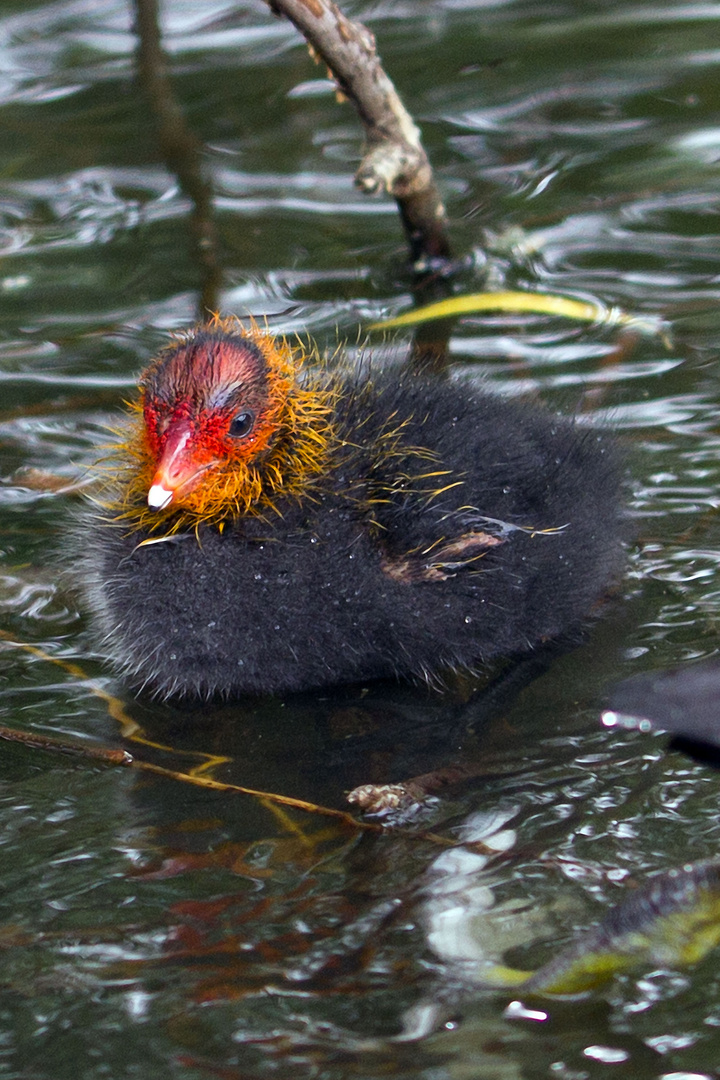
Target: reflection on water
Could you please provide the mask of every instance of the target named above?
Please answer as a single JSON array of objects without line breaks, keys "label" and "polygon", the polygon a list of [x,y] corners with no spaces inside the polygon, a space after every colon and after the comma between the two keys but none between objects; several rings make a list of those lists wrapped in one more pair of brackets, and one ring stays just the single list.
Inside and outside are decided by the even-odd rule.
[{"label": "reflection on water", "polygon": [[[228,757],[216,779],[342,807],[345,791],[359,782],[395,780],[444,764],[472,763],[465,777],[428,798],[417,818],[382,833],[360,833],[338,820],[6,743],[0,785],[0,872],[3,882],[0,1068],[10,1077],[194,1076],[601,1077],[612,1064],[638,1079],[717,1075],[720,997],[716,957],[686,969],[644,968],[589,998],[507,1011],[512,993],[467,982],[462,950],[437,949],[438,925],[462,925],[436,869],[451,858],[436,838],[460,838],[467,823],[494,822],[507,843],[467,852],[461,889],[493,902],[504,918],[478,923],[484,947],[520,967],[537,968],[654,872],[718,854],[718,775],[680,757],[651,735],[600,728],[605,688],[626,675],[718,652],[719,568],[718,366],[717,5],[598,2],[354,3],[349,10],[370,22],[390,73],[421,126],[451,213],[455,249],[475,255],[462,288],[542,289],[668,320],[672,342],[537,315],[466,318],[451,331],[452,374],[620,428],[626,441],[637,540],[618,602],[579,650],[556,659],[544,676],[467,730],[453,725],[473,688],[459,684],[443,699],[418,688],[379,685],[191,712],[126,700],[123,708],[159,744],[153,760],[187,770],[211,753]],[[111,745],[120,739],[107,697],[121,692],[88,649],[82,617],[57,570],[58,521],[73,496],[30,482],[28,468],[75,482],[106,436],[104,426],[165,334],[194,320],[202,277],[188,223],[190,203],[163,163],[133,71],[132,15],[125,3],[4,3],[0,4],[0,264],[1,630],[2,724]],[[401,229],[389,201],[360,198],[351,182],[361,148],[355,118],[333,95],[291,27],[259,4],[166,0],[162,21],[175,89],[214,183],[223,312],[270,314],[274,328],[315,333],[323,349],[410,304]]]}]

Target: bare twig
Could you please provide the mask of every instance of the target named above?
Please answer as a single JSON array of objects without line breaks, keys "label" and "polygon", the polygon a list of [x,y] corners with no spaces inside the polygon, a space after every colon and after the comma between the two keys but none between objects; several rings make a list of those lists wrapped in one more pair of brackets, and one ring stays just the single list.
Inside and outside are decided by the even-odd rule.
[{"label": "bare twig", "polygon": [[341,93],[351,100],[365,129],[366,153],[356,174],[356,184],[367,193],[387,191],[396,199],[410,247],[414,268],[419,272],[426,271],[439,261],[450,259],[446,212],[434,180],[430,164],[421,143],[420,133],[382,67],[376,51],[374,36],[363,24],[349,20],[331,0],[267,0],[272,10],[287,17],[305,37],[314,53],[327,65]]},{"label": "bare twig", "polygon": [[125,750],[105,747],[47,735],[37,732],[27,732],[0,725],[0,740],[19,743],[37,749],[80,756],[86,758],[100,761],[111,766],[128,765],[133,762],[132,756]]},{"label": "bare twig", "polygon": [[[382,824],[359,820],[348,812],[273,792],[263,791],[227,782],[221,782],[194,772],[186,772],[175,770],[137,758],[127,751],[33,732],[28,732],[0,725],[0,740],[18,743],[37,749],[79,756],[115,767],[122,766],[157,775],[183,783],[213,791],[248,795],[270,805],[292,808],[303,812],[332,818],[352,830],[379,834],[388,832]],[[433,833],[421,831],[411,832],[395,829],[393,834],[446,847],[458,846],[457,842]]]},{"label": "bare twig", "polygon": [[[89,691],[107,704],[109,716],[121,724],[121,734],[140,745],[176,755],[204,758],[201,764],[188,771],[178,771],[136,757],[128,751],[35,732],[28,732],[0,725],[0,740],[19,743],[43,750],[72,754],[100,761],[111,766],[124,766],[162,776],[184,783],[216,791],[249,795],[267,804],[297,809],[307,813],[330,817],[357,831],[380,833],[386,831],[383,825],[359,820],[347,812],[272,792],[263,791],[231,783],[214,780],[206,774],[213,767],[233,760],[227,757],[178,749],[149,740],[138,726],[127,714],[121,701],[87,677],[83,669],[72,661],[46,653],[41,647],[16,640],[6,631],[0,630],[0,639],[7,645],[61,668],[82,682]],[[428,832],[415,832],[406,834],[413,839],[425,840],[443,846],[456,846],[456,842]]]}]

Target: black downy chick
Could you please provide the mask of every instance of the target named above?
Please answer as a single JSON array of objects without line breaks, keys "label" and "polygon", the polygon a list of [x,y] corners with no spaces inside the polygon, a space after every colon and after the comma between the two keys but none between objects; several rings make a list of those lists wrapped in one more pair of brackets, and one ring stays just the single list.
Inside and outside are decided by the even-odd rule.
[{"label": "black downy chick", "polygon": [[390,372],[337,375],[311,369],[301,378],[299,360],[287,344],[250,325],[216,321],[174,341],[145,371],[130,435],[116,450],[99,506],[86,512],[76,533],[77,571],[106,655],[132,684],[161,696],[202,697],[279,692],[388,676],[436,678],[446,669],[476,669],[493,658],[521,653],[577,628],[595,607],[622,563],[621,469],[611,438],[547,411],[454,383]]}]

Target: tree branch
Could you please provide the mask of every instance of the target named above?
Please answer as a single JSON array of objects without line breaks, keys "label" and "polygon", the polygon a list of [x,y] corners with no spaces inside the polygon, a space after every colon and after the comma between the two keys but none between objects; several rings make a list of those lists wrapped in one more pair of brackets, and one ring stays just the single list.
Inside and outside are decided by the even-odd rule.
[{"label": "tree branch", "polygon": [[383,69],[377,54],[374,36],[363,24],[349,20],[331,0],[266,0],[273,11],[288,18],[306,38],[313,53],[327,65],[341,93],[353,103],[365,130],[366,151],[355,178],[356,186],[369,193],[386,191],[396,199],[409,244],[414,270],[424,272],[449,259],[451,255],[447,232],[447,215],[417,128]]}]

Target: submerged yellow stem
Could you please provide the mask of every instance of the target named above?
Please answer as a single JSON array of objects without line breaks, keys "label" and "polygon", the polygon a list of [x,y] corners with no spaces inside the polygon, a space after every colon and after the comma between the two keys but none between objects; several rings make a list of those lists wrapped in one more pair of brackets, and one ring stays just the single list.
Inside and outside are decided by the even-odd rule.
[{"label": "submerged yellow stem", "polygon": [[453,297],[411,310],[393,318],[371,324],[369,330],[391,329],[419,324],[432,320],[489,311],[500,311],[554,315],[585,322],[608,323],[632,328],[642,333],[663,333],[663,323],[659,318],[632,315],[614,307],[609,308],[598,302],[581,301],[558,295],[515,291],[477,293]]}]

